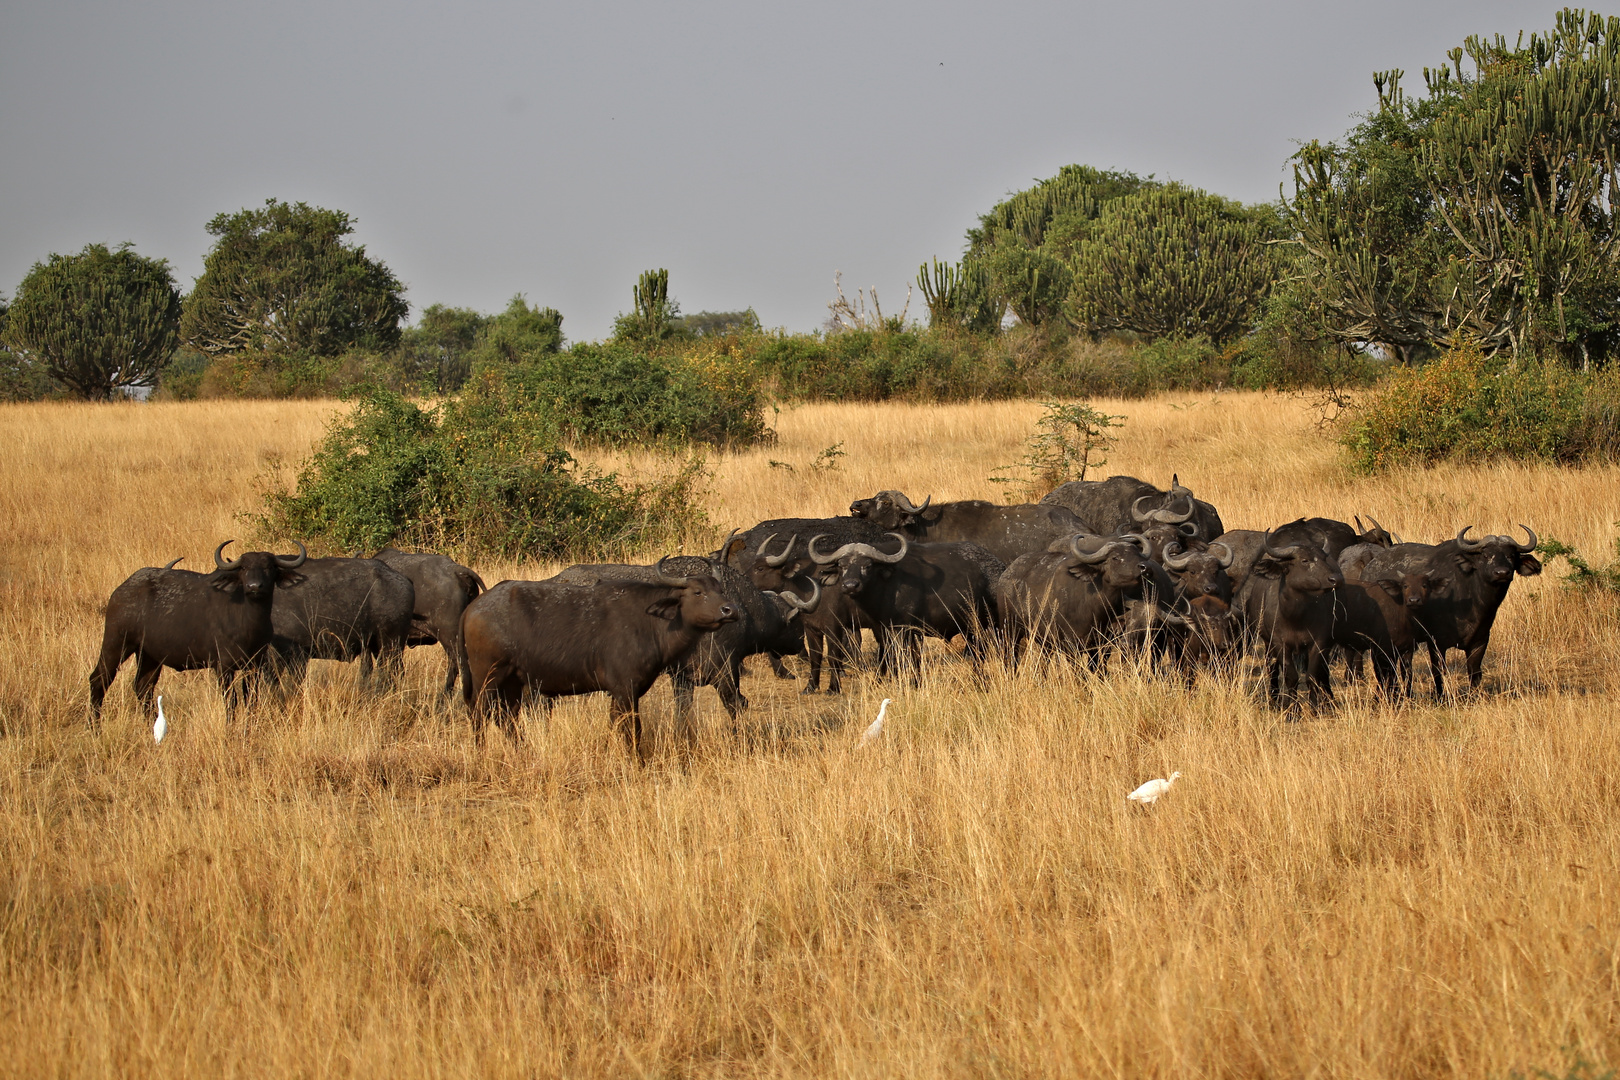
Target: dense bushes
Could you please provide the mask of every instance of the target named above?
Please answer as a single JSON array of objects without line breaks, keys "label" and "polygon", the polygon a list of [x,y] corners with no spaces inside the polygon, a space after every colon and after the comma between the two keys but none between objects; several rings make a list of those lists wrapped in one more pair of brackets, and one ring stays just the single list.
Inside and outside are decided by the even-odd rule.
[{"label": "dense bushes", "polygon": [[1397,370],[1356,412],[1342,438],[1358,467],[1370,471],[1397,464],[1427,464],[1450,458],[1463,459],[1502,456],[1564,462],[1614,457],[1620,449],[1620,372],[1584,376],[1560,365],[1487,356],[1475,342],[1457,346],[1423,368]]},{"label": "dense bushes", "polygon": [[299,467],[293,489],[271,485],[257,524],[266,537],[304,537],[343,551],[394,543],[444,551],[500,557],[606,559],[659,544],[675,546],[707,524],[695,495],[704,475],[701,459],[691,459],[661,481],[630,485],[581,465],[558,444],[558,431],[548,413],[502,395],[475,391],[436,409],[421,407],[388,390],[371,389],[355,395],[353,410],[336,418],[308,461]]}]

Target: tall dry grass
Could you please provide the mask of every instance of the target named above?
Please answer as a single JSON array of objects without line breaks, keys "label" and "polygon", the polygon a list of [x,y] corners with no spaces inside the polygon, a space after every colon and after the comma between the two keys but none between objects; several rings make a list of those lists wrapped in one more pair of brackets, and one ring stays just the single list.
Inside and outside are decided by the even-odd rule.
[{"label": "tall dry grass", "polygon": [[[756,664],[744,730],[731,736],[711,695],[700,698],[709,729],[696,759],[634,767],[609,731],[601,699],[578,699],[528,723],[529,747],[474,750],[462,715],[435,702],[440,655],[412,654],[405,683],[379,700],[359,695],[350,669],[319,663],[305,692],[229,731],[207,674],[163,675],[170,738],[157,747],[122,678],[98,733],[81,722],[105,595],[133,569],[183,554],[196,566],[253,503],[253,476],[309,446],[330,405],[211,402],[141,407],[0,406],[0,725],[0,1072],[12,1075],[213,1075],[1486,1076],[1620,1056],[1620,748],[1612,703],[1620,630],[1613,601],[1569,595],[1546,577],[1513,586],[1478,700],[1387,709],[1352,689],[1334,714],[1293,724],[1255,704],[1249,683],[1203,682],[1194,692],[1123,666],[1098,679],[1058,663],[976,684],[948,650],[935,649],[920,689],[862,677],[845,698],[804,698]],[[1297,402],[1236,394],[1114,404],[1130,418],[1108,468],[1164,482],[1174,469],[1238,527],[1368,511],[1410,538],[1437,539],[1470,520],[1499,532],[1522,520],[1593,553],[1606,547],[1620,513],[1616,471],[1496,466],[1352,477]],[[938,498],[999,495],[985,478],[1016,457],[1038,407],[1009,403],[954,406],[804,406],[778,417],[779,446],[718,459],[709,510],[720,528],[793,512],[831,513],[883,486]],[[1151,811],[1125,803],[1125,791],[1176,768],[1185,778]],[[897,699],[883,744],[856,752],[854,739],[883,695]],[[811,472],[816,452],[842,441],[840,471]],[[480,566],[489,581],[549,566]],[[670,711],[661,687],[645,706],[656,724]]]}]

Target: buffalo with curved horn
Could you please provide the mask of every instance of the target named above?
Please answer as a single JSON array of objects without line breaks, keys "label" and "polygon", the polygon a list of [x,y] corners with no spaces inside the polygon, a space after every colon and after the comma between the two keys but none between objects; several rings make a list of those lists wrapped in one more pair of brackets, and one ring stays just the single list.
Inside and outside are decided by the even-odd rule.
[{"label": "buffalo with curved horn", "polygon": [[141,568],[114,590],[107,605],[101,654],[90,676],[89,716],[93,722],[99,715],[106,691],[126,658],[136,656],[135,691],[144,708],[149,707],[162,669],[187,670],[211,668],[216,672],[229,718],[242,697],[240,676],[258,672],[273,640],[272,601],[276,588],[291,589],[303,584],[307,550],[301,542],[297,556],[283,556],[263,551],[247,552],[228,562],[221,556],[230,539],[214,549],[215,572],[204,574],[173,568],[175,559],[164,568]]}]

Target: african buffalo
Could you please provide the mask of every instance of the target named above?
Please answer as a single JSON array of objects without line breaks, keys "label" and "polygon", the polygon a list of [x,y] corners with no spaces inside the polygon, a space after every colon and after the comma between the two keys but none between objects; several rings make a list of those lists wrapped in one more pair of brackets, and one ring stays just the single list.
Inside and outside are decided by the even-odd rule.
[{"label": "african buffalo", "polygon": [[809,547],[811,557],[819,566],[838,569],[837,588],[857,603],[881,637],[890,637],[891,659],[899,662],[897,643],[902,638],[915,680],[920,677],[920,645],[915,631],[949,640],[960,633],[966,639],[968,656],[976,666],[983,658],[986,631],[993,631],[997,621],[991,589],[1002,564],[986,551],[971,543],[913,543],[897,532],[889,535],[900,546],[890,553],[871,545],[852,541],[825,554],[817,547],[823,536],[812,537]]},{"label": "african buffalo", "polygon": [[[1124,612],[1127,600],[1142,600],[1142,579],[1150,570],[1140,540],[1078,533],[1065,542],[1054,542],[1047,551],[1025,554],[1013,562],[1002,575],[995,590],[1001,625],[1014,664],[1027,640],[1065,650],[1083,650],[1094,668],[1116,622]],[[1147,601],[1157,609],[1157,599]]]},{"label": "african buffalo", "polygon": [[715,559],[693,556],[667,558],[662,573],[656,566],[631,566],[612,564],[576,565],[564,570],[550,580],[583,585],[606,580],[624,580],[657,583],[662,574],[693,576],[712,575],[721,585],[725,598],[733,604],[738,617],[712,633],[703,635],[694,649],[669,669],[674,696],[677,737],[688,743],[696,737],[690,724],[694,687],[714,686],[735,727],[738,711],[749,704],[739,688],[744,659],[755,654],[790,655],[801,650],[804,634],[801,616],[816,611],[821,595],[820,586],[811,580],[808,601],[789,591],[760,590],[741,571]]},{"label": "african buffalo", "polygon": [[1372,518],[1372,528],[1359,532],[1348,523],[1324,517],[1299,518],[1272,530],[1272,545],[1282,547],[1297,543],[1313,544],[1329,556],[1336,558],[1347,548],[1361,543],[1389,548],[1394,543],[1391,535]]},{"label": "african buffalo", "polygon": [[863,611],[852,599],[836,588],[836,567],[829,572],[808,557],[808,538],[822,534],[838,545],[855,542],[876,544],[887,535],[880,527],[858,518],[835,517],[823,519],[777,519],[760,523],[745,533],[732,533],[719,554],[724,561],[742,571],[760,589],[779,592],[794,591],[803,594],[815,578],[823,589],[818,609],[803,616],[804,648],[808,664],[807,694],[819,693],[823,664],[828,668],[828,693],[841,693],[843,667],[859,657],[861,629],[871,627]]},{"label": "african buffalo", "polygon": [[443,692],[449,694],[454,690],[459,669],[459,638],[461,612],[487,587],[477,573],[444,555],[428,553],[408,553],[389,547],[378,552],[374,558],[410,580],[415,593],[408,646],[440,644],[445,652],[449,664]]},{"label": "african buffalo", "polygon": [[1240,611],[1249,632],[1265,643],[1268,660],[1268,679],[1273,700],[1292,705],[1297,698],[1300,665],[1304,666],[1310,682],[1313,703],[1333,702],[1325,653],[1332,645],[1333,613],[1333,592],[1344,580],[1336,561],[1311,544],[1296,544],[1277,549],[1268,542],[1235,594],[1233,606]]},{"label": "african buffalo", "polygon": [[205,574],[173,569],[175,560],[163,568],[142,568],[113,591],[106,608],[103,642],[98,662],[90,677],[89,717],[93,723],[99,716],[105,693],[123,662],[132,655],[138,658],[134,686],[142,706],[149,706],[163,666],[178,670],[215,669],[229,718],[243,691],[236,675],[256,672],[271,644],[275,589],[292,590],[306,582],[299,569],[306,565],[307,553],[302,544],[297,556],[281,556],[266,552],[248,552],[227,563],[220,556],[229,539],[214,549],[215,572]]},{"label": "african buffalo", "polygon": [[304,587],[274,605],[272,646],[287,678],[296,684],[303,679],[309,660],[359,661],[362,684],[370,682],[374,660],[391,676],[400,670],[406,643],[411,633],[415,596],[411,580],[378,560],[337,557],[307,560],[301,568],[307,581]]},{"label": "african buffalo", "polygon": [[1171,491],[1166,492],[1134,477],[1115,476],[1102,481],[1073,481],[1060,485],[1041,500],[1042,504],[1063,506],[1090,525],[1095,532],[1105,535],[1120,535],[1135,529],[1142,523],[1132,514],[1149,514],[1163,509],[1178,513],[1191,501],[1191,515],[1187,520],[1195,526],[1194,538],[1206,541],[1215,539],[1225,530],[1213,504],[1194,498],[1191,490],[1180,485],[1178,476],[1173,478]]},{"label": "african buffalo", "polygon": [[918,507],[901,491],[885,490],[870,498],[854,501],[849,508],[853,517],[871,522],[888,531],[899,532],[912,540],[931,542],[967,542],[977,544],[1005,564],[1028,552],[1042,550],[1050,541],[1078,532],[1091,532],[1088,525],[1064,507],[1038,504],[1003,505],[981,500],[962,500],[933,505],[931,495]]},{"label": "african buffalo", "polygon": [[475,739],[481,743],[485,721],[489,713],[512,741],[521,742],[515,715],[526,693],[546,699],[600,691],[610,694],[610,718],[622,733],[631,752],[643,761],[647,758],[638,703],[662,672],[684,659],[704,636],[739,618],[739,613],[713,575],[676,576],[666,573],[667,561],[659,562],[655,582],[604,580],[592,585],[553,581],[503,581],[479,596],[462,614],[462,661],[463,695],[471,714]]},{"label": "african buffalo", "polygon": [[1428,646],[1436,697],[1444,695],[1444,657],[1450,649],[1464,650],[1471,689],[1477,690],[1482,680],[1482,666],[1494,621],[1515,575],[1532,576],[1541,573],[1541,563],[1533,556],[1538,536],[1527,526],[1521,525],[1529,539],[1522,545],[1509,536],[1493,534],[1479,541],[1467,537],[1472,526],[1461,529],[1455,538],[1439,545],[1399,544],[1384,551],[1374,551],[1357,560],[1357,570],[1364,579],[1388,576],[1402,579],[1411,574],[1434,575],[1434,586],[1412,614],[1415,637]]}]

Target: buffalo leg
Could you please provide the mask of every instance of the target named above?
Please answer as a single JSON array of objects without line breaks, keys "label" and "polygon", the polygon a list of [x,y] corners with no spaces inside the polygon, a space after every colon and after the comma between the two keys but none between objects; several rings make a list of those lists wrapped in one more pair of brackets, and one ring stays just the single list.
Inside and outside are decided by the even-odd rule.
[{"label": "buffalo leg", "polygon": [[458,652],[455,643],[446,640],[442,644],[447,657],[448,667],[443,693],[447,696],[453,695],[456,686],[459,670]]},{"label": "buffalo leg", "polygon": [[1466,653],[1466,663],[1469,681],[1470,689],[1476,692],[1481,688],[1483,674],[1482,669],[1484,656],[1489,642],[1485,642],[1468,649]]},{"label": "buffalo leg", "polygon": [[1332,706],[1335,700],[1332,689],[1327,657],[1324,651],[1312,645],[1306,653],[1306,673],[1310,683],[1310,695],[1313,707]]},{"label": "buffalo leg", "polygon": [[157,683],[162,670],[161,662],[142,654],[137,654],[137,666],[134,681],[134,687],[137,698],[144,710],[152,707]]},{"label": "buffalo leg", "polygon": [[670,676],[674,710],[674,728],[676,740],[685,747],[690,748],[695,746],[697,741],[695,727],[692,722],[694,702],[695,685],[688,672],[677,669],[670,672]]},{"label": "buffalo leg", "polygon": [[644,739],[638,702],[635,698],[614,694],[610,700],[610,712],[612,723],[624,737],[629,753],[644,765],[648,759],[648,748]]},{"label": "buffalo leg", "polygon": [[97,665],[92,671],[89,678],[90,693],[89,702],[89,719],[93,723],[98,719],[107,689],[114,680],[119,668],[127,657],[121,640],[111,639],[105,641]]},{"label": "buffalo leg", "polygon": [[773,672],[778,679],[793,679],[795,676],[786,668],[781,655],[772,652],[769,656],[769,661]]},{"label": "buffalo leg", "polygon": [[808,625],[805,629],[805,649],[808,666],[807,684],[801,693],[810,694],[818,693],[820,689],[821,672],[827,649],[827,637],[820,629],[811,629]]},{"label": "buffalo leg", "polygon": [[1431,641],[1427,645],[1436,700],[1443,700],[1445,696],[1444,680],[1445,668],[1445,652],[1441,650]]}]

